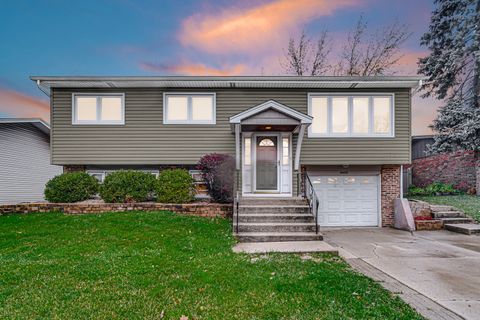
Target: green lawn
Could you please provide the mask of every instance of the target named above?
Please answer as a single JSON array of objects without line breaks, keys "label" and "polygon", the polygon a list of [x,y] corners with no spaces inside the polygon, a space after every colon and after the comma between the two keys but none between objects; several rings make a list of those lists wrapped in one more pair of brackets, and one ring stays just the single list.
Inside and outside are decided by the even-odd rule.
[{"label": "green lawn", "polygon": [[463,211],[468,215],[480,222],[480,197],[476,196],[468,195],[458,195],[456,196],[419,196],[411,197],[411,199],[415,199],[427,202],[433,204],[450,205],[455,207]]},{"label": "green lawn", "polygon": [[56,213],[6,216],[0,217],[0,319],[178,319],[183,315],[191,319],[417,319],[421,318],[410,307],[369,279],[352,271],[340,258],[327,255],[311,255],[314,259],[306,260],[295,254],[241,255],[232,253],[231,247],[234,243],[228,220],[181,216],[166,212],[147,213],[138,212],[95,215],[69,216]]}]

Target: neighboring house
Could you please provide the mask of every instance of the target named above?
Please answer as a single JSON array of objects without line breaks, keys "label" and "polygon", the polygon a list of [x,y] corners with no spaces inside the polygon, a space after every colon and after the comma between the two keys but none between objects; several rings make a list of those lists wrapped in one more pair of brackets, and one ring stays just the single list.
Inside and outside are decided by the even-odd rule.
[{"label": "neighboring house", "polygon": [[44,201],[44,187],[48,180],[57,175],[62,173],[62,166],[50,165],[50,129],[48,124],[39,119],[10,119],[0,118],[0,148],[1,152],[0,163],[0,203],[11,203]]},{"label": "neighboring house", "polygon": [[409,177],[410,183],[418,187],[424,187],[435,182],[440,182],[448,184],[452,184],[458,189],[465,191],[472,191],[480,182],[480,173],[477,165],[478,159],[474,151],[462,151],[440,154],[428,154],[428,145],[432,144],[434,140],[432,135],[426,135],[424,136],[416,136],[412,137],[412,164],[405,167],[405,171]]},{"label": "neighboring house", "polygon": [[66,171],[84,170],[93,174],[103,175],[110,170],[129,168],[158,171],[165,167],[178,166],[194,169],[201,156],[208,153],[228,153],[236,158],[238,190],[244,198],[295,198],[302,195],[313,186],[319,201],[318,221],[321,226],[391,226],[393,222],[393,200],[400,196],[400,166],[411,162],[411,90],[419,85],[420,78],[416,77],[31,77],[43,91],[50,92],[52,112],[52,164],[63,166]]},{"label": "neighboring house", "polygon": [[432,144],[434,141],[433,135],[420,135],[418,136],[413,136],[412,139],[412,160],[420,159],[421,158],[425,158],[429,156],[428,151],[428,146]]}]

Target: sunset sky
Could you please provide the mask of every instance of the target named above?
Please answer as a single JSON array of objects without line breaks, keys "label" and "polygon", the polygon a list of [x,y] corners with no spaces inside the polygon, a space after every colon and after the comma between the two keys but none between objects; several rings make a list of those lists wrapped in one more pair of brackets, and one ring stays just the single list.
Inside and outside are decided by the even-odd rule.
[{"label": "sunset sky", "polygon": [[[285,74],[280,64],[290,36],[298,35],[303,28],[309,36],[316,37],[322,29],[328,29],[334,48],[339,46],[361,14],[367,19],[371,30],[392,23],[395,19],[410,26],[413,35],[402,47],[404,56],[396,69],[397,75],[416,75],[416,60],[428,52],[418,44],[420,37],[427,29],[434,0],[246,0],[156,1],[152,0],[140,1],[131,0],[33,1],[4,1],[0,6],[0,36],[1,40],[0,61],[0,117],[41,117],[48,120],[48,98],[27,78],[31,75],[278,75]],[[422,99],[416,95],[413,101],[413,134],[430,134],[428,125],[436,115],[436,109],[440,103],[432,99]]]}]

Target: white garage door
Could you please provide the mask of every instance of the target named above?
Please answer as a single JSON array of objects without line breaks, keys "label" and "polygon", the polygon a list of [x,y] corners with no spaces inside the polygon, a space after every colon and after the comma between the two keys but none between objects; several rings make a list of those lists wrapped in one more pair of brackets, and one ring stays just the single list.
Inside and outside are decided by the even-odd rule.
[{"label": "white garage door", "polygon": [[379,176],[316,176],[311,179],[319,199],[318,218],[320,226],[378,226],[379,216],[379,206],[378,202],[379,186]]}]

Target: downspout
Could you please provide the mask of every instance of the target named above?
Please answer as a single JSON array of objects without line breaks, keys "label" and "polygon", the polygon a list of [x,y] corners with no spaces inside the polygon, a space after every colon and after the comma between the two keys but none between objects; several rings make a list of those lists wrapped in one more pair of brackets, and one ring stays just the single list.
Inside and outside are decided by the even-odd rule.
[{"label": "downspout", "polygon": [[37,86],[43,93],[49,97],[50,97],[50,92],[45,88],[41,85],[41,81],[39,80],[36,81]]},{"label": "downspout", "polygon": [[400,168],[400,199],[403,199],[404,195],[403,188],[403,165],[401,165]]}]

